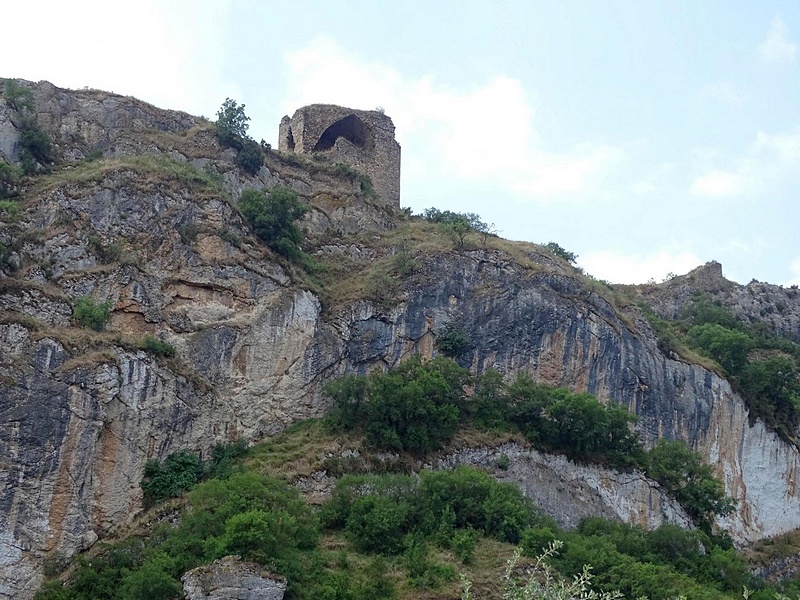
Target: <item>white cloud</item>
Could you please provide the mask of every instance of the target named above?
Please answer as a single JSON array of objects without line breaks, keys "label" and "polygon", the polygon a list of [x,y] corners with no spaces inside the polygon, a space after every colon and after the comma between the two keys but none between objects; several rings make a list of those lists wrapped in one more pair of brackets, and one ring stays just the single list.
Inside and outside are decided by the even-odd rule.
[{"label": "white cloud", "polygon": [[692,194],[697,196],[712,197],[727,197],[740,194],[743,190],[744,182],[742,175],[734,173],[719,170],[715,170],[707,173],[693,182],[691,189]]},{"label": "white cloud", "polygon": [[796,286],[800,286],[800,256],[793,258],[790,262],[789,269],[791,273],[791,278],[786,282],[783,285],[788,287],[798,285]]},{"label": "white cloud", "polygon": [[707,85],[700,90],[700,97],[728,107],[734,109],[739,109],[744,105],[745,97],[736,90],[732,84],[722,81],[718,81]]},{"label": "white cloud", "polygon": [[684,274],[705,262],[692,252],[687,251],[675,253],[667,251],[662,251],[645,255],[633,255],[623,254],[616,251],[601,251],[584,254],[579,258],[578,263],[588,273],[597,278],[614,283],[631,284],[644,283],[651,279],[661,282],[668,274]]},{"label": "white cloud", "polygon": [[758,53],[765,62],[774,64],[789,63],[794,62],[797,52],[797,45],[789,40],[788,35],[788,28],[780,16],[776,16],[772,22],[770,30],[764,40],[758,47]]},{"label": "white cloud", "polygon": [[416,78],[408,77],[389,66],[349,53],[330,39],[320,38],[305,47],[284,56],[289,68],[289,90],[283,109],[288,113],[302,105],[317,102],[331,103],[365,109],[383,106],[394,121],[401,146],[412,145],[417,156],[423,155],[429,174],[435,168],[462,180],[478,182],[495,182],[498,187],[516,195],[545,200],[575,196],[589,189],[607,175],[611,168],[626,156],[620,149],[604,144],[580,143],[559,151],[546,150],[533,127],[534,110],[520,81],[504,75],[498,75],[466,89],[453,88],[428,76]]},{"label": "white cloud", "polygon": [[[163,3],[156,0],[141,0],[135,3],[112,3],[96,0],[77,0],[69,2],[29,0],[3,6],[3,45],[15,51],[3,53],[3,75],[34,80],[47,80],[58,86],[76,89],[87,87],[135,96],[162,107],[207,114],[220,105],[225,96],[209,98],[208,89],[228,89],[235,98],[237,87],[225,84],[223,75],[224,45],[222,24],[226,21],[230,1],[200,0]],[[40,40],[60,40],[57,48]],[[10,24],[34,23],[33,28]]]},{"label": "white cloud", "polygon": [[[756,191],[777,181],[785,176],[795,174],[800,166],[800,126],[793,131],[773,135],[762,132],[757,133],[756,138],[734,162],[734,166],[728,169],[706,168],[705,172],[692,183],[691,191],[694,196],[714,198],[730,197]],[[702,162],[713,162],[713,160],[703,160]]]}]

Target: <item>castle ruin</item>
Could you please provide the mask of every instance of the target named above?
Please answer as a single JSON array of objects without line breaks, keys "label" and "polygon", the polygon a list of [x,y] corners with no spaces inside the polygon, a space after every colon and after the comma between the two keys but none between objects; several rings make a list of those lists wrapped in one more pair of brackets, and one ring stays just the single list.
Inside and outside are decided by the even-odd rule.
[{"label": "castle ruin", "polygon": [[346,164],[369,176],[376,192],[383,201],[400,207],[400,147],[394,137],[395,129],[392,119],[379,110],[373,111],[357,110],[334,105],[314,104],[299,108],[291,118],[284,116],[280,123],[279,136],[279,150],[286,152],[323,155],[332,162]]}]

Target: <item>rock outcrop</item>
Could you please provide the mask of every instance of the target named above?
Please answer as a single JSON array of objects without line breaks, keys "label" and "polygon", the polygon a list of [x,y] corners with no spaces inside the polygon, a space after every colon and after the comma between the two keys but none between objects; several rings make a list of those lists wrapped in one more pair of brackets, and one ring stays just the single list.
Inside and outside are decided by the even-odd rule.
[{"label": "rock outcrop", "polygon": [[184,574],[182,578],[185,600],[283,600],[286,589],[286,583],[283,579],[264,572],[260,565],[241,561],[238,557],[230,556],[214,561],[211,565],[196,568]]},{"label": "rock outcrop", "polygon": [[654,529],[667,522],[687,529],[692,527],[691,520],[680,505],[663,491],[657,483],[638,472],[624,473],[595,466],[578,465],[559,455],[547,455],[512,442],[495,447],[467,448],[443,457],[436,464],[436,468],[452,468],[465,464],[488,470],[500,481],[514,483],[546,513],[552,517],[565,529],[574,529],[583,518],[595,516],[639,526],[649,530]]},{"label": "rock outcrop", "polygon": [[785,287],[754,280],[746,285],[741,285],[723,278],[722,264],[712,261],[693,270],[685,275],[674,277],[658,286],[637,286],[631,288],[631,292],[645,298],[658,314],[665,318],[672,319],[679,317],[682,309],[688,305],[696,294],[706,294],[712,301],[728,308],[736,316],[746,323],[759,323],[778,335],[800,343],[800,291],[797,286]]},{"label": "rock outcrop", "polygon": [[[458,360],[477,373],[493,367],[510,376],[520,372],[627,406],[639,415],[638,429],[647,445],[662,437],[684,439],[712,465],[738,503],[736,512],[724,522],[739,543],[800,527],[797,452],[758,422],[750,426],[746,407],[726,381],[706,369],[664,356],[646,320],[634,308],[621,313],[608,292],[532,245],[456,252],[434,248],[414,256],[418,268],[397,279],[396,288],[323,296],[297,271],[258,243],[229,201],[247,187],[289,186],[314,208],[305,222],[309,250],[360,273],[403,249],[391,230],[408,217],[359,193],[358,181],[270,154],[264,167],[253,179],[237,172],[230,152],[219,148],[209,125],[196,118],[98,92],[70,92],[42,83],[35,86],[38,119],[57,143],[66,168],[38,178],[26,189],[21,220],[2,223],[0,240],[16,257],[0,271],[0,539],[0,598],[27,598],[41,581],[41,560],[53,551],[74,555],[130,518],[141,504],[140,480],[146,461],[179,450],[207,451],[212,444],[242,437],[260,440],[298,420],[324,414],[329,407],[321,392],[324,382],[342,374],[391,367],[411,354],[434,355],[436,332],[454,322],[470,336],[471,346]],[[655,524],[672,510],[639,480],[588,470],[563,482],[585,507],[638,523]],[[96,333],[70,324],[74,300],[88,296],[114,307],[106,332]],[[142,350],[143,335],[153,335],[176,348],[176,358],[160,358]],[[4,102],[0,99],[0,151],[10,145]],[[101,163],[76,162],[97,148],[105,154]],[[535,498],[557,505],[560,495],[530,491]],[[511,465],[563,460],[530,456]],[[509,475],[525,481],[524,469],[514,466]],[[540,492],[556,481],[543,478]]]}]

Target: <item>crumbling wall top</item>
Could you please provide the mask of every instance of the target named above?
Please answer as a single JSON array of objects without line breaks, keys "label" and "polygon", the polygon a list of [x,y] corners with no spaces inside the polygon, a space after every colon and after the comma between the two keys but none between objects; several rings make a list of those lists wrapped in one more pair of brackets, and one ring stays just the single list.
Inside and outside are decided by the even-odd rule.
[{"label": "crumbling wall top", "polygon": [[280,151],[304,154],[320,154],[332,161],[347,164],[369,176],[376,192],[384,201],[399,206],[400,202],[400,147],[395,138],[395,128],[391,118],[379,110],[367,111],[327,104],[314,104],[298,108],[292,117],[284,116],[280,123],[279,138]]}]

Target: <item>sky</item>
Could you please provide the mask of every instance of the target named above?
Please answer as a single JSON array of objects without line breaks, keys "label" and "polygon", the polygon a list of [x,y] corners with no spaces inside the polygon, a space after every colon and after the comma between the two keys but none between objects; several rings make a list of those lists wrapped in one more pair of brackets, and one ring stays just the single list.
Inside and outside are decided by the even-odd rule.
[{"label": "sky", "polygon": [[789,286],[800,284],[800,2],[796,0],[636,0],[482,1],[140,0],[124,3],[77,0],[28,0],[3,7],[4,26],[0,76],[49,81],[62,88],[95,88],[133,96],[163,107],[212,118],[228,96],[246,107],[252,137],[276,145],[280,118],[309,103],[331,103],[367,110],[382,107],[393,120],[402,150],[401,204],[420,214],[427,207],[478,214],[505,238],[542,243],[554,241],[578,256],[578,264],[595,277],[617,283],[641,283],[683,273],[712,259],[722,263],[724,276],[744,284],[753,279]]}]

